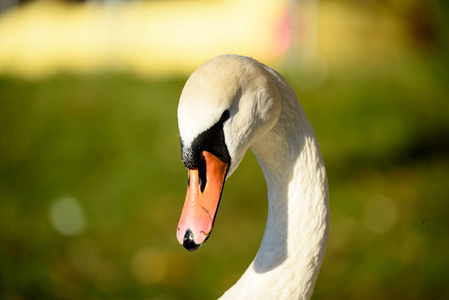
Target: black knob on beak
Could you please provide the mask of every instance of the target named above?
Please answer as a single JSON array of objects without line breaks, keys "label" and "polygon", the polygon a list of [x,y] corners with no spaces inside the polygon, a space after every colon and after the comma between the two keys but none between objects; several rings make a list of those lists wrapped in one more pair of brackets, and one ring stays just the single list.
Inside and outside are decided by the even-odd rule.
[{"label": "black knob on beak", "polygon": [[183,242],[183,246],[188,250],[193,252],[194,251],[198,249],[201,245],[202,244],[196,244],[194,241],[194,235],[190,229],[188,229],[185,234],[184,237]]}]

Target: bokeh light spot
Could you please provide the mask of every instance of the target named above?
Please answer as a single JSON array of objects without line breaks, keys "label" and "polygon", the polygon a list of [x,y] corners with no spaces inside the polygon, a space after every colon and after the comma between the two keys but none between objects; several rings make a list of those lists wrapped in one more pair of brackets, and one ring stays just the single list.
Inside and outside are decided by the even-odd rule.
[{"label": "bokeh light spot", "polygon": [[130,264],[130,268],[133,274],[140,282],[149,284],[158,282],[162,280],[166,272],[166,259],[164,255],[159,251],[149,248],[143,248],[136,253],[133,257]]},{"label": "bokeh light spot", "polygon": [[52,204],[50,208],[50,219],[52,224],[57,231],[63,235],[68,236],[75,236],[81,234],[84,230],[86,226],[85,214],[81,205],[78,200],[72,197],[63,197],[55,200]]},{"label": "bokeh light spot", "polygon": [[368,200],[365,206],[363,218],[363,223],[365,228],[373,232],[380,233],[386,232],[388,230],[395,224],[397,217],[397,208],[395,203],[389,198],[382,196],[378,195]]}]

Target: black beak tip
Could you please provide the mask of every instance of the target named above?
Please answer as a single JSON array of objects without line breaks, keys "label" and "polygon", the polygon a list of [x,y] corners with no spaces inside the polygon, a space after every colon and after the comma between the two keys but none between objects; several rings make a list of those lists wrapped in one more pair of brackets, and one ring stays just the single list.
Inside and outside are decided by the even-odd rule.
[{"label": "black beak tip", "polygon": [[183,242],[183,246],[188,250],[192,252],[197,250],[201,245],[202,244],[196,244],[194,241],[194,235],[190,229],[188,229],[185,234],[184,237]]}]

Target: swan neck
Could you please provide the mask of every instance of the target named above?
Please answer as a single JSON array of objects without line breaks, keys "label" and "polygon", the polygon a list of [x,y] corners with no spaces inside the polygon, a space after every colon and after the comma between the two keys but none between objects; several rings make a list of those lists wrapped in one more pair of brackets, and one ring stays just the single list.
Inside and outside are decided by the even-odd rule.
[{"label": "swan neck", "polygon": [[221,299],[310,299],[324,255],[328,235],[329,219],[328,193],[326,173],[317,142],[310,124],[292,89],[284,85],[285,90],[281,91],[282,101],[282,110],[277,124],[265,135],[254,141],[252,148],[262,168],[268,187],[268,212],[266,228],[262,242],[256,257],[240,280]]}]

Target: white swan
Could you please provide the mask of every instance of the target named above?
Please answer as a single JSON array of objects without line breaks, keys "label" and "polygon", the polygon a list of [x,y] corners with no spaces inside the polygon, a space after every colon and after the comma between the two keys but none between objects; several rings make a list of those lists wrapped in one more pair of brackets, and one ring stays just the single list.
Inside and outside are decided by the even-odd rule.
[{"label": "white swan", "polygon": [[203,64],[190,76],[182,92],[178,108],[178,121],[181,139],[182,160],[189,173],[189,181],[186,198],[177,232],[178,241],[191,251],[196,250],[210,235],[225,179],[237,168],[248,148],[252,148],[263,170],[268,186],[268,219],[263,239],[256,257],[239,281],[219,299],[310,299],[323,258],[328,236],[329,212],[327,178],[321,154],[311,126],[293,90],[281,75],[270,68],[250,58],[234,55],[223,55],[215,58]]}]

